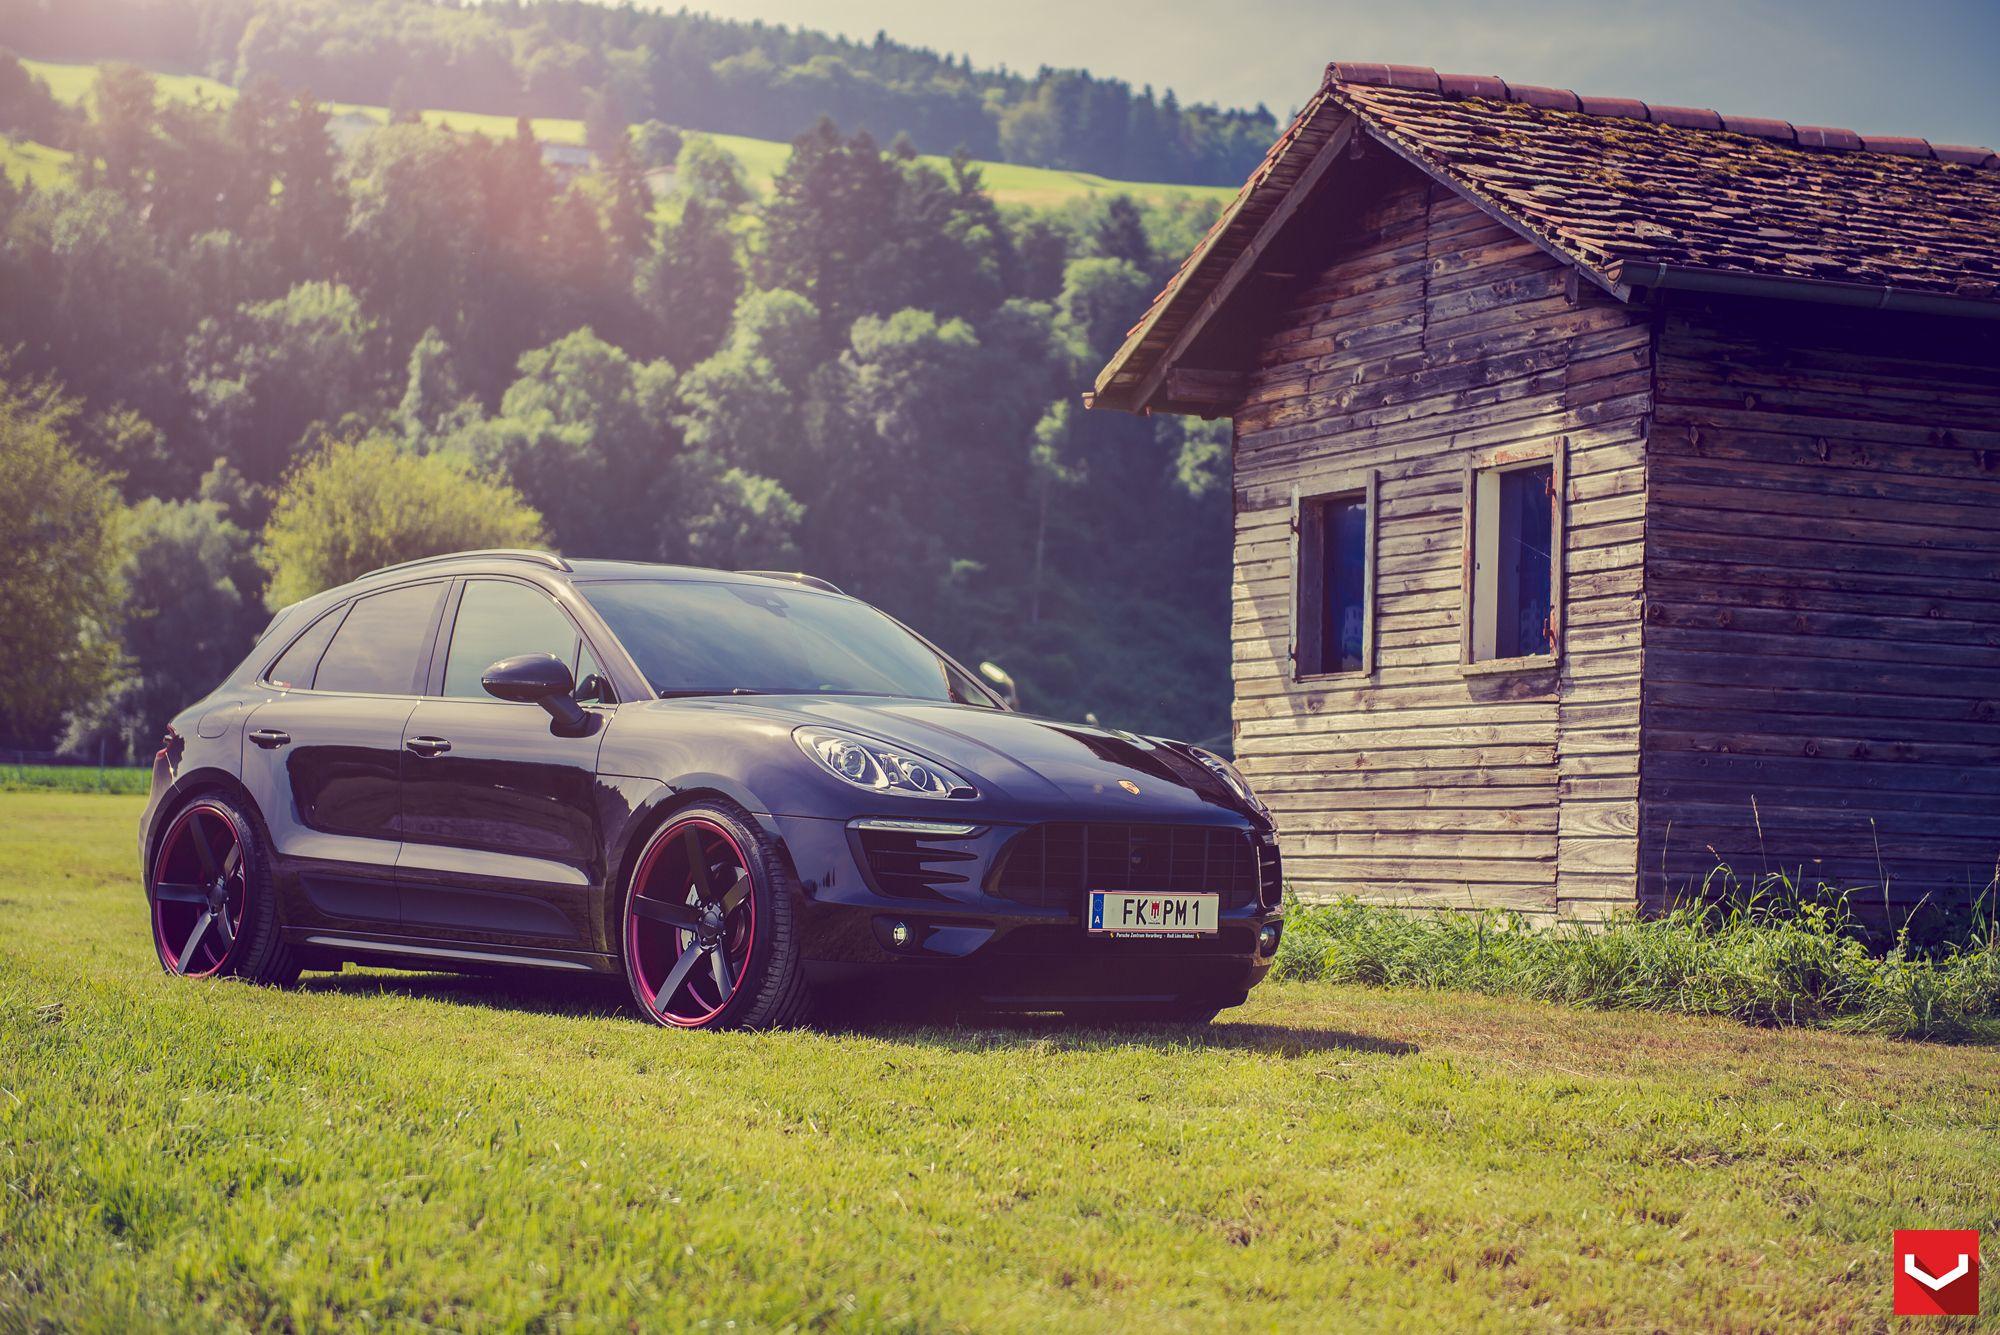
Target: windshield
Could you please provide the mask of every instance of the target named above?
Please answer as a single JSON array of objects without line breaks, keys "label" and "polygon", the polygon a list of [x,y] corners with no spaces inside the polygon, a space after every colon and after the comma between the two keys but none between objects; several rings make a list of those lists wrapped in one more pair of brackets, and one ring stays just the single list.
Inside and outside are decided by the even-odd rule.
[{"label": "windshield", "polygon": [[578,581],[577,586],[618,637],[657,693],[664,696],[750,692],[770,694],[869,694],[997,707],[993,697],[907,630],[877,610],[852,599],[805,590],[780,590],[758,585],[713,582],[647,580],[643,581]]}]

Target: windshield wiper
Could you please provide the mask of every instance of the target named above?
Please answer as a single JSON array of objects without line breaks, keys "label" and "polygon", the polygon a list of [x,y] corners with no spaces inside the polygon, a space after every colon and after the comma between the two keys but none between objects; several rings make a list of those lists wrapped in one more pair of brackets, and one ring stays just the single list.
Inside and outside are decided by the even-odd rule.
[{"label": "windshield wiper", "polygon": [[664,699],[730,695],[744,696],[766,694],[757,688],[739,687],[727,688],[713,687],[711,688],[682,688],[656,691],[657,696]]}]

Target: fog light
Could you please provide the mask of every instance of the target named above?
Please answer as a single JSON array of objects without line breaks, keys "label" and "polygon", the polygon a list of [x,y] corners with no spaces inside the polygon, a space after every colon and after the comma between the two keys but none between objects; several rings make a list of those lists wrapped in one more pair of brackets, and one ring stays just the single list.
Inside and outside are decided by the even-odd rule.
[{"label": "fog light", "polygon": [[1260,929],[1258,937],[1258,950],[1260,954],[1267,956],[1275,953],[1279,943],[1282,929],[1280,923],[1267,923]]},{"label": "fog light", "polygon": [[907,947],[911,938],[911,932],[907,923],[898,921],[889,926],[888,934],[891,944],[899,948]]}]

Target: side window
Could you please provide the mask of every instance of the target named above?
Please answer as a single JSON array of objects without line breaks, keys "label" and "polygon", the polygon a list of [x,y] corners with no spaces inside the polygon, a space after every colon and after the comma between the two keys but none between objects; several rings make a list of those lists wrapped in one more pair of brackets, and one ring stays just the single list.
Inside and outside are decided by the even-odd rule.
[{"label": "side window", "polygon": [[581,681],[577,656],[579,636],[574,624],[548,595],[529,586],[505,580],[475,579],[466,583],[453,626],[442,693],[448,697],[490,699],[480,683],[485,670],[495,661],[521,654],[543,652],[561,659]]},{"label": "side window", "polygon": [[441,581],[390,590],[356,600],[320,662],[313,684],[316,690],[388,694],[414,694],[420,689],[417,680],[436,609],[447,585]]},{"label": "side window", "polygon": [[1470,494],[1471,583],[1468,658],[1472,662],[1551,656],[1556,643],[1556,550],[1560,538],[1553,461],[1544,460],[1526,466],[1482,469],[1473,473]]},{"label": "side window", "polygon": [[1364,485],[1351,490],[1302,498],[1297,503],[1294,583],[1295,677],[1371,672],[1373,643],[1373,579],[1375,484],[1372,474]]},{"label": "side window", "polygon": [[314,682],[314,675],[323,654],[340,625],[347,609],[343,606],[323,614],[287,648],[266,674],[266,679],[272,685],[284,688],[311,688]]}]

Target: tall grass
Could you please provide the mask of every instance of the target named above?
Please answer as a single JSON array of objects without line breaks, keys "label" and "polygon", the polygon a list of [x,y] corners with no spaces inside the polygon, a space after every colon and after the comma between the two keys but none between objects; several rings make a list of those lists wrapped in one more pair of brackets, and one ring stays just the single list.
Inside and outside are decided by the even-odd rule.
[{"label": "tall grass", "polygon": [[1725,1016],[1758,1025],[1810,1025],[1930,1040],[2000,1040],[2000,939],[1988,894],[1972,928],[1959,939],[1919,950],[1902,931],[1883,949],[1871,949],[1843,901],[1769,895],[1726,906],[1685,905],[1652,919],[1625,914],[1598,925],[1570,922],[1542,925],[1510,912],[1414,913],[1346,900],[1325,906],[1292,905],[1274,976],[1283,978],[1471,991],[1598,1008]]}]

